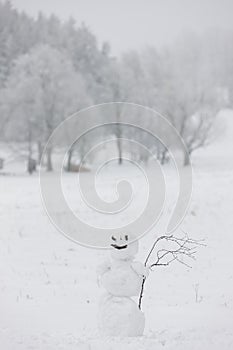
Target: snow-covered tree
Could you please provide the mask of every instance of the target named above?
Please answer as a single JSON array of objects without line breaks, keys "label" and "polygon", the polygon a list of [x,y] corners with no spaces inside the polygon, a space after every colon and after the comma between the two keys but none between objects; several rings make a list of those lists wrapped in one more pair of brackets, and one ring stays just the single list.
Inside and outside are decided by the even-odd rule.
[{"label": "snow-covered tree", "polygon": [[[216,115],[221,105],[219,99],[217,86],[214,84],[209,67],[206,67],[206,62],[201,40],[191,40],[192,44],[187,45],[187,38],[182,40],[174,48],[166,52],[163,59],[164,69],[165,74],[161,84],[160,93],[160,105],[161,111],[175,127],[185,142],[189,155],[196,149],[204,146],[208,141],[208,137]],[[188,165],[190,158],[184,157],[184,165]]]},{"label": "snow-covered tree", "polygon": [[[29,146],[29,157],[32,143],[37,143],[39,151],[48,139],[56,126],[69,114],[90,104],[90,100],[87,95],[85,84],[81,75],[75,72],[72,64],[65,54],[47,45],[43,45],[33,49],[27,54],[20,57],[15,61],[14,67],[6,85],[4,93],[9,106],[9,110],[14,117],[9,129],[9,136],[20,141],[27,141]],[[52,170],[52,149],[49,149],[47,155],[47,170]]]}]

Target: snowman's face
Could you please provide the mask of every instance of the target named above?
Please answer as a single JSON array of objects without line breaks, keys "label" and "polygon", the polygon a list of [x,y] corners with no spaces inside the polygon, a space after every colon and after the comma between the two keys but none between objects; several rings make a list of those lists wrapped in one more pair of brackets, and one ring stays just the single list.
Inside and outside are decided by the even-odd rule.
[{"label": "snowman's face", "polygon": [[129,238],[128,235],[121,235],[118,237],[112,236],[112,242],[111,246],[118,250],[127,249],[128,245]]},{"label": "snowman's face", "polygon": [[138,250],[138,242],[136,241],[132,242],[132,240],[136,238],[135,237],[127,235],[128,234],[125,234],[117,236],[112,236],[112,241],[111,245],[114,249],[112,251],[112,257],[115,259],[125,260],[126,259],[131,259],[137,254]]}]

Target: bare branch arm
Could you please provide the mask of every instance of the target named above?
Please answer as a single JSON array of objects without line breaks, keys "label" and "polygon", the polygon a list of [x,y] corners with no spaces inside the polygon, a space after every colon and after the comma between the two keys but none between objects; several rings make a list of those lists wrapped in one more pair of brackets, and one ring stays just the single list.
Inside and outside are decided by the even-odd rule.
[{"label": "bare branch arm", "polygon": [[[177,261],[182,264],[189,268],[192,267],[180,258],[185,257],[190,259],[195,260],[195,255],[197,251],[197,246],[205,246],[202,240],[195,240],[188,237],[186,232],[184,236],[180,238],[173,235],[168,235],[170,236],[165,235],[161,236],[155,240],[145,260],[144,266],[147,266],[150,258],[151,258],[152,254],[159,242],[163,240],[174,245],[174,248],[169,248],[167,249],[163,248],[158,250],[156,255],[157,257],[156,261],[150,265],[150,269],[156,266],[166,266],[170,265],[173,261]],[[143,295],[146,278],[144,276],[142,283],[141,289],[139,297],[139,302],[138,304],[140,310],[141,308],[142,301]]]}]

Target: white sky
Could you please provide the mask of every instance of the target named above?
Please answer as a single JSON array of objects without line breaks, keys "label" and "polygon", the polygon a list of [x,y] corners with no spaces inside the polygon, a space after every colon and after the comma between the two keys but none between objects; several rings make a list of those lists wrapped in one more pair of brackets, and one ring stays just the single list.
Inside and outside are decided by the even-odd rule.
[{"label": "white sky", "polygon": [[193,30],[192,31],[202,32],[211,27],[223,28],[228,27],[233,28],[233,0],[11,0],[14,7],[35,16],[40,10],[46,14],[54,13],[62,19],[66,19],[73,15],[79,25],[83,21],[87,24],[97,37],[100,43],[105,40],[110,42],[113,54],[117,54],[129,49],[137,49],[147,45],[160,46],[174,41],[181,31]]}]

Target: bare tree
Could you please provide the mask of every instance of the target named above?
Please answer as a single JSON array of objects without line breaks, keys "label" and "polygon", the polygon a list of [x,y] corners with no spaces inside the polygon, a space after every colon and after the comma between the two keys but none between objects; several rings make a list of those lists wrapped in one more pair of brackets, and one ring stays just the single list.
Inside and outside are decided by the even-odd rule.
[{"label": "bare tree", "polygon": [[[213,73],[216,69],[216,61],[214,68],[210,62],[208,54],[208,45],[195,35],[187,34],[186,36],[182,36],[174,45],[158,54],[155,50],[151,49],[146,51],[144,60],[146,65],[147,77],[152,95],[152,107],[160,111],[172,124],[177,130],[186,144],[187,150],[184,154],[184,165],[188,165],[190,159],[190,155],[197,149],[202,147],[210,141],[209,137],[216,115],[223,104],[221,100],[219,90],[219,83]],[[165,154],[159,155],[162,161],[166,160],[167,155],[166,150],[161,147],[160,151]],[[161,131],[166,133],[166,130]]]},{"label": "bare tree", "polygon": [[[109,73],[108,86],[108,96],[106,95],[107,100],[112,102],[126,102],[137,103],[143,105],[148,105],[148,90],[144,67],[141,61],[140,55],[135,50],[123,55],[119,61],[113,60],[109,66],[108,75]],[[116,143],[118,154],[118,161],[121,165],[123,160],[124,144],[122,138],[125,137],[134,137],[135,130],[125,127],[121,124],[124,123],[124,114],[125,110],[123,104],[116,104],[113,110],[114,118],[115,123],[112,128],[112,132],[116,139]],[[136,116],[135,113],[132,117],[132,123],[137,117],[141,118],[143,116]]]},{"label": "bare tree", "polygon": [[[186,258],[190,259],[195,260],[195,255],[199,246],[206,246],[203,244],[203,240],[196,240],[188,237],[188,236],[185,232],[185,235],[180,238],[173,235],[163,235],[157,238],[153,244],[145,260],[144,265],[145,267],[149,267],[152,271],[154,267],[161,266],[169,266],[172,262],[176,261],[190,268],[192,267],[182,258]],[[142,301],[146,279],[144,276],[142,283],[141,290],[139,297],[139,301],[138,303],[139,309],[141,309]],[[155,249],[158,245],[162,241],[166,243],[166,247],[163,247],[157,250],[155,257],[155,261],[151,263],[148,263],[153,255]]]}]

